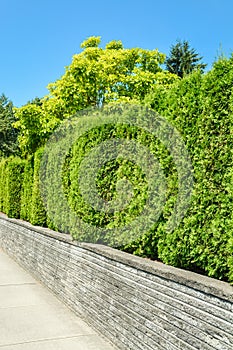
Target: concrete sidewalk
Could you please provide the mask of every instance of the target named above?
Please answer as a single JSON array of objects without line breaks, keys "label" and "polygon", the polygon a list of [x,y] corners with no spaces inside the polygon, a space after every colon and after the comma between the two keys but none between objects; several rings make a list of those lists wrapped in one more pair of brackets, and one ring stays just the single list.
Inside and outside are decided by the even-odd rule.
[{"label": "concrete sidewalk", "polygon": [[64,305],[50,292],[26,272],[22,268],[3,252],[0,247],[0,350],[114,350],[114,348],[85,323],[82,319],[78,317]]}]

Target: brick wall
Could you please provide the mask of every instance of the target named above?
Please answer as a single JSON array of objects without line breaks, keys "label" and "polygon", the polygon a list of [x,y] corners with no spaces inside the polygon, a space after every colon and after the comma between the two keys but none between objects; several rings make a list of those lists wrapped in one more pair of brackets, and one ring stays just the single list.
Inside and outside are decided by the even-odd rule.
[{"label": "brick wall", "polygon": [[190,272],[167,266],[158,262],[154,262],[127,254],[105,246],[72,242],[70,237],[47,229],[36,227],[24,222],[7,218],[1,214],[0,219],[0,246],[21,265],[49,288],[75,312],[80,315],[120,349],[125,350],[178,350],[211,349],[228,350],[233,350],[233,287],[226,283]]}]

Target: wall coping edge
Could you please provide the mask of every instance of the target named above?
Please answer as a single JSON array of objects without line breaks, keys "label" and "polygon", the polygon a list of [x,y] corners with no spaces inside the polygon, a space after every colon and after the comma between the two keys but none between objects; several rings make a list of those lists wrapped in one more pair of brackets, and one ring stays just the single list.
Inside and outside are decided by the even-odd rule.
[{"label": "wall coping edge", "polygon": [[186,286],[207,294],[217,297],[229,302],[233,303],[233,287],[228,283],[203,275],[190,271],[170,266],[158,261],[154,261],[127,253],[104,245],[80,242],[74,241],[70,235],[54,231],[50,229],[38,226],[34,226],[28,222],[22,220],[9,218],[4,214],[0,212],[0,220],[9,222],[28,229],[32,231],[57,240],[92,252],[131,267],[160,277]]}]

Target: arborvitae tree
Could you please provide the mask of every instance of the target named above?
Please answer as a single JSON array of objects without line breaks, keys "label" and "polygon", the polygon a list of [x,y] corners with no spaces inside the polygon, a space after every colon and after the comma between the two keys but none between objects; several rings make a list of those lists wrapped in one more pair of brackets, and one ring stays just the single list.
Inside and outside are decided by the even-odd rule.
[{"label": "arborvitae tree", "polygon": [[7,157],[11,155],[16,154],[18,150],[18,145],[17,140],[18,132],[12,125],[15,121],[15,117],[13,111],[13,105],[3,93],[0,97],[0,157],[3,156]]},{"label": "arborvitae tree", "polygon": [[194,48],[191,48],[189,42],[184,40],[185,41],[177,41],[177,43],[176,44],[171,46],[171,48],[170,53],[165,62],[166,66],[166,69],[170,72],[176,74],[180,77],[183,78],[183,76],[190,73],[196,69],[200,69],[202,72],[206,66],[207,65],[201,62],[201,61],[203,57],[199,56],[200,55],[196,52]]}]

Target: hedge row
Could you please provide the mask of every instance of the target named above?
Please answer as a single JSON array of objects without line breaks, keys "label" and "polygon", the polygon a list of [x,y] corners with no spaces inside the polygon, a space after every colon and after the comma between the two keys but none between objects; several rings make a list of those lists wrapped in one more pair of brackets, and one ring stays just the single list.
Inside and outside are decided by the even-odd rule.
[{"label": "hedge row", "polygon": [[[196,72],[173,84],[171,88],[156,85],[144,102],[164,117],[179,130],[184,139],[193,165],[195,183],[191,204],[185,217],[178,227],[173,232],[167,233],[165,226],[174,209],[178,188],[178,176],[173,159],[162,143],[139,128],[122,125],[95,125],[90,131],[83,134],[69,151],[62,166],[62,182],[57,181],[59,173],[55,171],[54,165],[61,154],[62,143],[53,148],[43,160],[42,168],[46,172],[40,174],[45,180],[45,187],[42,194],[46,200],[46,212],[43,204],[39,187],[39,174],[42,154],[41,149],[26,160],[11,158],[0,162],[0,210],[11,216],[24,219],[38,225],[45,225],[72,234],[73,238],[87,241],[117,245],[115,237],[104,236],[102,229],[127,225],[132,219],[140,214],[147,197],[147,182],[141,169],[131,161],[123,159],[110,160],[103,165],[96,177],[96,187],[99,194],[105,201],[114,200],[117,195],[117,180],[127,178],[134,187],[134,196],[127,208],[114,213],[104,213],[95,209],[86,203],[79,189],[80,164],[90,150],[106,139],[117,138],[134,139],[147,147],[159,160],[167,181],[166,202],[159,218],[153,226],[138,239],[132,239],[130,243],[119,248],[131,253],[160,260],[168,264],[200,272],[216,278],[233,282],[233,249],[232,196],[233,164],[232,160],[233,138],[233,59],[219,59],[210,72],[204,75]],[[77,215],[86,224],[87,229],[78,226]],[[135,227],[131,237],[138,236]],[[54,135],[54,144],[60,135]],[[67,210],[68,203],[71,210]],[[94,229],[89,230],[91,224]],[[52,180],[54,185],[50,186]]]},{"label": "hedge row", "polygon": [[39,175],[40,159],[43,151],[40,148],[33,156],[29,156],[27,160],[23,160],[17,157],[11,157],[7,159],[2,159],[0,163],[0,210],[12,218],[19,218],[31,222],[32,224],[45,226],[47,221],[46,214],[39,190]]},{"label": "hedge row", "polygon": [[[112,137],[134,138],[150,148],[151,152],[159,159],[166,177],[168,185],[168,191],[163,212],[155,225],[140,238],[121,248],[129,252],[154,259],[158,259],[168,264],[196,271],[220,279],[233,281],[233,258],[232,191],[233,107],[233,58],[218,60],[210,72],[204,75],[199,72],[195,72],[176,83],[169,89],[159,86],[146,98],[145,103],[156,110],[178,129],[183,137],[189,152],[194,170],[195,183],[192,200],[187,214],[177,229],[170,233],[165,230],[166,223],[173,210],[177,194],[177,175],[174,164],[162,146],[156,141],[135,128],[113,127],[108,126],[96,128],[82,136],[75,145],[66,161],[63,171],[64,180],[63,184],[70,207],[88,224],[106,229],[120,225],[127,225],[131,219],[137,216],[146,197],[146,184],[140,179],[142,175],[138,169],[128,162],[108,161],[97,176],[97,187],[100,195],[107,200],[114,199],[116,194],[116,182],[123,176],[131,180],[140,200],[135,199],[130,204],[127,209],[113,214],[104,214],[95,210],[86,203],[78,188],[79,167],[82,160],[91,148],[102,141]],[[101,235],[102,230],[86,232],[83,226],[79,229],[78,223],[71,214],[68,229],[75,239],[95,241],[105,243],[105,238],[112,244],[118,244],[110,237]],[[65,221],[59,219],[68,215],[61,196],[56,194],[53,199],[57,204],[55,211],[52,215],[61,230],[66,231],[67,227],[62,226]],[[59,151],[58,149],[51,158],[55,158]],[[137,174],[137,181],[133,183],[135,174]],[[52,201],[53,193],[47,197]],[[53,173],[53,166],[49,171]]]},{"label": "hedge row", "polygon": [[[52,218],[55,225],[60,231],[70,233],[74,239],[88,242],[108,244],[119,248],[125,246],[125,242],[135,241],[135,237],[141,236],[146,222],[150,218],[144,218],[140,225],[144,227],[139,232],[139,226],[130,224],[135,219],[139,219],[148,198],[148,185],[146,176],[138,164],[131,159],[124,158],[124,154],[116,159],[109,159],[110,147],[104,147],[101,151],[101,159],[108,160],[95,174],[96,187],[99,197],[106,202],[123,199],[119,194],[119,180],[128,180],[133,188],[133,196],[121,210],[98,210],[85,199],[84,192],[90,199],[93,195],[93,188],[88,185],[88,177],[94,165],[91,162],[85,166],[86,175],[81,176],[84,180],[84,187],[80,192],[80,166],[82,162],[92,149],[96,149],[98,145],[109,140],[134,140],[148,148],[155,158],[159,159],[163,172],[166,176],[167,188],[167,201],[160,221],[165,222],[173,208],[174,196],[177,192],[177,173],[172,158],[164,145],[156,138],[140,128],[123,124],[116,125],[108,123],[101,126],[98,125],[99,117],[104,117],[108,122],[109,114],[121,113],[121,118],[127,117],[128,113],[132,119],[135,112],[135,118],[139,117],[139,112],[144,112],[145,108],[135,105],[134,110],[128,106],[115,107],[96,112],[96,126],[94,122],[91,129],[83,134],[73,146],[65,160],[62,169],[63,182],[59,184],[59,170],[57,173],[54,160],[62,156],[62,150],[65,146],[61,140],[64,130],[56,132],[46,148],[46,161],[41,168],[46,169],[45,179],[47,183],[44,195],[47,199],[48,216]],[[92,111],[87,111],[85,118],[92,118]],[[149,256],[153,258],[156,254],[156,246]],[[59,188],[65,193],[65,200]],[[130,225],[130,231],[126,230]],[[122,226],[126,229],[121,230]],[[71,133],[70,129],[66,129]]]},{"label": "hedge row", "polygon": [[232,156],[233,142],[233,56],[229,59],[221,59],[215,63],[211,71],[203,76],[198,72],[186,77],[173,86],[171,90],[158,93],[154,91],[147,99],[147,103],[163,115],[181,131],[191,157],[195,176],[195,185],[192,203],[187,214],[179,228],[158,242],[158,257],[166,263],[202,272],[216,278],[233,280],[233,257],[232,192],[232,178],[233,160]]}]

